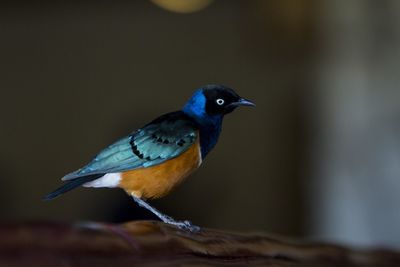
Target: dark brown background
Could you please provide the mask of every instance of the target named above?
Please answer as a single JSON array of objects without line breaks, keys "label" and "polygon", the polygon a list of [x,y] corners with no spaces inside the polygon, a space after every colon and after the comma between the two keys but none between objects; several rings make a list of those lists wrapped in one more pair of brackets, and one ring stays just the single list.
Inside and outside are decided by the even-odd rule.
[{"label": "dark brown background", "polygon": [[[343,84],[351,89],[366,87],[352,81],[358,65],[343,70],[348,54],[341,52],[352,46],[349,55],[354,55],[359,51],[368,51],[360,57],[361,65],[375,65],[369,60],[386,49],[387,44],[396,44],[397,30],[394,10],[400,10],[394,1],[366,2],[355,1],[292,1],[286,0],[258,1],[217,0],[203,10],[188,14],[167,11],[148,1],[17,1],[0,4],[0,91],[1,150],[0,159],[0,219],[5,220],[46,220],[69,221],[93,220],[116,221],[154,217],[139,208],[120,190],[99,190],[79,189],[51,202],[42,202],[41,197],[59,184],[59,178],[88,162],[100,149],[159,115],[180,108],[196,88],[207,83],[221,83],[235,88],[239,94],[256,102],[257,109],[241,109],[226,118],[222,135],[216,149],[209,155],[201,168],[170,196],[151,203],[173,217],[189,219],[202,226],[239,230],[264,231],[300,236],[312,233],[323,206],[314,205],[321,200],[311,197],[324,190],[322,185],[313,186],[313,176],[323,181],[318,170],[330,163],[329,158],[320,162],[325,152],[317,149],[322,144],[332,144],[331,136],[322,134],[333,130],[326,123],[337,110],[343,111],[341,102],[334,111],[325,108],[343,85],[333,83],[340,74],[346,74]],[[364,49],[364,44],[381,44],[377,50]],[[344,35],[334,35],[344,29],[355,29]],[[383,71],[395,67],[383,61]],[[349,93],[348,101],[357,101],[358,97]],[[373,23],[360,26],[360,21]],[[352,114],[354,110],[345,110],[346,114]],[[381,89],[388,85],[380,83]]]}]

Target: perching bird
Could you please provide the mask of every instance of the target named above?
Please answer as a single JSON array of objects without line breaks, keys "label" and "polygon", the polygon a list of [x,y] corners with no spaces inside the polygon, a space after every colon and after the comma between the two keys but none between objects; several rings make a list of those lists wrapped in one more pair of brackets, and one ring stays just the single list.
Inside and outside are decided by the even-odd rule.
[{"label": "perching bird", "polygon": [[239,106],[255,106],[253,102],[242,98],[231,89],[221,85],[206,85],[196,91],[180,111],[171,112],[161,116],[141,128],[104,149],[87,165],[76,171],[68,174],[61,179],[65,182],[62,186],[46,196],[44,200],[50,200],[79,186],[90,187],[98,187],[121,188],[131,195],[137,204],[149,210],[159,217],[163,222],[193,231],[200,230],[197,226],[192,225],[189,221],[176,221],[170,217],[163,214],[144,201],[148,199],[159,198],[166,195],[189,175],[199,167],[204,159],[216,144],[221,131],[222,122],[225,115],[231,112]]}]

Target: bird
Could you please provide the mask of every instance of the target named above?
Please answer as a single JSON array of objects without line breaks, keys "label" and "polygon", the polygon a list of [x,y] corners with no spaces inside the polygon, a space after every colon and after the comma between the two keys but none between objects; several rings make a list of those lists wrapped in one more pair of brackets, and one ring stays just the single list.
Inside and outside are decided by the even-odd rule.
[{"label": "bird", "polygon": [[178,221],[167,215],[162,213],[148,203],[146,200],[160,198],[169,193],[200,166],[206,157],[216,144],[220,135],[224,116],[230,113],[240,106],[255,106],[254,102],[239,96],[233,89],[223,85],[210,84],[197,89],[186,103],[181,110],[164,114],[142,127],[112,144],[102,150],[86,165],[79,169],[64,176],[62,186],[45,196],[43,200],[51,200],[80,186],[96,188],[122,188],[141,207],[146,209],[153,213],[165,223],[193,232],[197,232],[201,229],[187,220]]}]

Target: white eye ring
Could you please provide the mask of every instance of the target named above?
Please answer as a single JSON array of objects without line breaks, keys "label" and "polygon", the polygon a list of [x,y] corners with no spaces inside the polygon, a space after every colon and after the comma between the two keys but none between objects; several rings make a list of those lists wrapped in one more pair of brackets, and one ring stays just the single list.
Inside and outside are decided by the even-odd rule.
[{"label": "white eye ring", "polygon": [[219,105],[223,105],[225,101],[223,100],[225,99],[220,99],[222,98],[218,99],[217,98],[216,103]]}]

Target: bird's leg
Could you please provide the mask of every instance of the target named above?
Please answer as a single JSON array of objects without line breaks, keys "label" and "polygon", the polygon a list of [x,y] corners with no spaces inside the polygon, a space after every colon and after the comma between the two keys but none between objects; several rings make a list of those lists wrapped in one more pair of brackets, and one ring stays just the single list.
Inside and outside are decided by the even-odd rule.
[{"label": "bird's leg", "polygon": [[137,197],[133,196],[132,197],[137,204],[141,207],[145,208],[150,211],[163,221],[165,223],[173,225],[181,229],[189,230],[191,232],[196,232],[200,231],[200,227],[194,225],[193,226],[191,222],[187,220],[183,221],[177,221],[173,219],[173,218],[162,213],[150,205],[145,201]]}]

